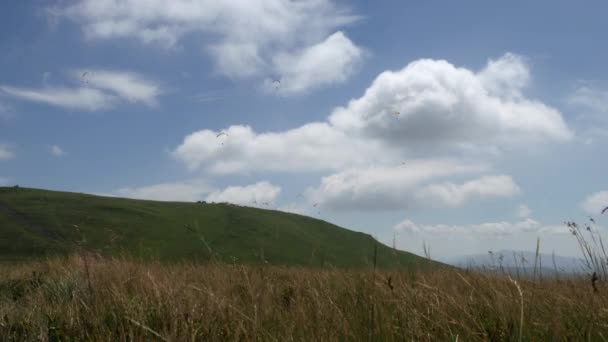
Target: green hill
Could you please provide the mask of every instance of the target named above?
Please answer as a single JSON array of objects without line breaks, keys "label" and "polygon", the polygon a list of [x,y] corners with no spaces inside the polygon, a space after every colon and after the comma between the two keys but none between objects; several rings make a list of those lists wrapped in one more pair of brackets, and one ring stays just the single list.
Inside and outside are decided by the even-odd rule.
[{"label": "green hill", "polygon": [[0,259],[18,259],[72,253],[78,247],[106,255],[127,255],[139,258],[167,261],[189,260],[256,263],[263,262],[274,264],[349,267],[370,266],[373,262],[374,248],[377,248],[377,263],[379,267],[415,268],[429,264],[427,260],[410,253],[398,251],[376,242],[370,235],[345,229],[321,220],[291,213],[225,204],[214,204],[146,201],[24,188],[0,187]]}]

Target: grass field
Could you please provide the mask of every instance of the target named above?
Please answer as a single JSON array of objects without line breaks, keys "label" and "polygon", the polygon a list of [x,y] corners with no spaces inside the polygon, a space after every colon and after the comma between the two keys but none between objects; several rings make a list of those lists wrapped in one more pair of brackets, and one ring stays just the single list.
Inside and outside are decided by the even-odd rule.
[{"label": "grass field", "polygon": [[221,261],[229,263],[268,263],[276,265],[303,265],[317,267],[333,266],[340,267],[363,267],[371,265],[373,258],[381,268],[414,269],[421,265],[422,258],[410,253],[398,251],[378,243],[370,235],[345,229],[321,220],[285,212],[224,204],[210,204],[145,201],[33,189],[0,187],[0,258],[11,260],[54,255],[68,255],[80,248],[107,256],[127,256],[143,260],[184,261]]},{"label": "grass field", "polygon": [[589,225],[567,224],[580,246],[588,275],[563,277],[555,273],[543,275],[540,270],[518,278],[513,275],[456,269],[377,243],[371,236],[347,230],[313,218],[276,211],[217,204],[152,202],[30,189],[0,188],[0,334],[1,341],[403,341],[525,341],[570,340],[600,341],[608,339],[608,267],[604,245]]},{"label": "grass field", "polygon": [[572,340],[599,341],[608,339],[608,295],[601,285],[596,293],[587,278],[513,280],[508,277],[448,269],[415,273],[362,270],[318,269],[261,265],[246,265],[138,262],[126,259],[110,259],[88,254],[0,267],[0,340],[83,341],[244,341],[527,341]]}]

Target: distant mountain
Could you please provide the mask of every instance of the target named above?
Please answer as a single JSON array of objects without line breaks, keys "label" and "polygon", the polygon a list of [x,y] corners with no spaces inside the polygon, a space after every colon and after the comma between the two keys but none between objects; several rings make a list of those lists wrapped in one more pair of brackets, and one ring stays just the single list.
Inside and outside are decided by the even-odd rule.
[{"label": "distant mountain", "polygon": [[408,269],[442,265],[410,253],[395,250],[374,240],[369,234],[348,230],[318,219],[279,211],[239,206],[226,203],[221,204],[147,201],[33,189],[0,187],[0,259],[16,259],[72,253],[79,248],[111,256],[126,255],[139,258],[167,261],[219,261],[233,263],[264,263],[284,265],[351,267],[370,267],[373,263],[376,248],[377,267]]},{"label": "distant mountain", "polygon": [[[519,271],[523,273],[534,273],[536,252],[526,251],[502,250],[490,253],[468,255],[455,257],[443,261],[448,264],[462,268],[470,268],[494,270],[498,270],[502,269],[510,273]],[[570,274],[584,273],[588,271],[584,266],[584,260],[578,258],[547,254],[540,254],[538,258],[537,271],[542,268],[542,273],[547,274],[556,272]]]}]

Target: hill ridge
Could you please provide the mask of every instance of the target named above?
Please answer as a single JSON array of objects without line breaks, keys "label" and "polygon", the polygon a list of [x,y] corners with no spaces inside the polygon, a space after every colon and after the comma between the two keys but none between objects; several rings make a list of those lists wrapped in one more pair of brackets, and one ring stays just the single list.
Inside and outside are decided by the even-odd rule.
[{"label": "hill ridge", "polygon": [[126,255],[163,260],[208,260],[215,258],[225,262],[264,263],[310,266],[362,267],[371,266],[375,247],[378,251],[376,263],[379,267],[394,268],[415,268],[436,263],[410,253],[393,249],[377,241],[369,234],[350,230],[320,219],[271,209],[247,207],[226,203],[161,202],[36,189],[0,187],[0,252],[0,257],[25,257],[71,253],[78,247],[108,255]]}]

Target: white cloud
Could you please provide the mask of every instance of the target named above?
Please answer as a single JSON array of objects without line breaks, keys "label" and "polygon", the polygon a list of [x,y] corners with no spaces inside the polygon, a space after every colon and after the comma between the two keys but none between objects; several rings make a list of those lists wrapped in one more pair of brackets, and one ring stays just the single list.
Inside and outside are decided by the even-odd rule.
[{"label": "white cloud", "polygon": [[[508,187],[501,183],[505,180],[486,177],[468,182],[461,186],[456,186],[449,192],[434,192],[428,189],[440,188],[447,185],[426,185],[433,180],[452,176],[481,173],[488,170],[488,166],[481,164],[468,164],[451,160],[418,160],[408,161],[405,165],[394,167],[374,167],[363,169],[350,169],[323,178],[320,185],[316,188],[308,189],[307,196],[310,202],[334,210],[391,210],[414,206],[431,206],[438,205],[447,206],[462,205],[465,201],[476,198],[504,196],[507,191],[503,188],[516,187],[508,177]],[[453,200],[450,196],[457,197]]]},{"label": "white cloud", "polygon": [[591,84],[586,83],[578,86],[570,96],[568,97],[567,101],[571,104],[583,107],[595,112],[602,113],[608,113],[608,90],[601,89]]},{"label": "white cloud", "polygon": [[107,91],[114,94],[120,98],[129,102],[136,103],[140,102],[149,105],[155,105],[157,102],[157,98],[161,93],[160,86],[154,82],[146,79],[143,76],[133,72],[125,71],[99,70],[75,70],[73,76],[81,76],[85,74],[85,81],[88,86],[94,88]]},{"label": "white cloud", "polygon": [[568,234],[569,234],[568,228],[563,225],[545,225],[531,218],[527,218],[523,220],[515,222],[509,222],[505,221],[466,225],[447,225],[443,224],[429,225],[425,225],[417,224],[410,220],[405,220],[396,225],[394,229],[399,232],[404,232],[412,234],[426,234],[435,236],[440,235],[447,235],[451,234],[464,235],[466,234],[479,236],[480,235],[491,235],[502,236],[526,233]]},{"label": "white cloud", "polygon": [[462,184],[456,184],[449,182],[429,185],[417,192],[417,198],[435,206],[459,207],[473,199],[481,199],[507,197],[511,197],[520,193],[520,189],[512,178],[512,177],[504,175],[497,175],[493,176],[486,176],[466,182]]},{"label": "white cloud", "polygon": [[[280,76],[279,92],[285,94],[292,94],[305,92],[314,87],[344,82],[351,76],[362,59],[364,54],[362,49],[357,46],[341,32],[336,32],[321,43],[308,47],[296,54],[284,53],[274,56],[274,63]],[[274,91],[274,87],[272,80],[267,80],[266,84]]]},{"label": "white cloud", "polygon": [[207,201],[214,202],[226,202],[240,205],[266,207],[270,206],[274,203],[281,191],[281,188],[265,181],[263,181],[251,185],[243,186],[230,186],[222,190],[214,191],[207,196]]},{"label": "white cloud", "polygon": [[338,108],[331,115],[330,122],[339,130],[385,141],[397,145],[440,146],[444,148],[451,146],[485,148],[489,145],[524,145],[546,141],[568,141],[572,136],[559,111],[546,105],[539,101],[526,98],[521,93],[529,78],[527,66],[521,58],[511,54],[507,54],[498,60],[489,62],[488,66],[479,72],[457,67],[444,60],[423,59],[415,61],[398,71],[385,71],[378,76],[362,97],[350,101],[347,106]]},{"label": "white cloud", "polygon": [[60,146],[56,145],[52,145],[50,148],[50,154],[56,157],[60,157],[65,155],[66,154],[65,152]]},{"label": "white cloud", "polygon": [[15,157],[15,153],[14,153],[9,145],[5,144],[0,144],[0,161],[13,159]]},{"label": "white cloud", "polygon": [[581,206],[585,211],[591,215],[600,215],[601,211],[608,206],[608,191],[600,191],[590,195],[582,202]]},{"label": "white cloud", "polygon": [[203,130],[189,134],[173,152],[174,157],[182,161],[192,170],[201,169],[216,173],[240,173],[260,171],[300,172],[324,170],[343,170],[364,165],[394,165],[404,158],[430,151],[440,156],[455,151],[498,150],[503,147],[529,148],[531,144],[549,141],[569,141],[572,134],[558,111],[538,101],[525,98],[522,94],[523,87],[529,79],[526,66],[521,58],[508,53],[478,73],[462,68],[458,68],[443,60],[417,60],[398,72],[386,71],[379,75],[362,97],[350,101],[347,106],[335,109],[327,122],[314,122],[286,131],[257,133],[247,126],[232,126],[226,130],[230,135],[219,140],[215,137],[219,132]]},{"label": "white cloud", "polygon": [[530,71],[524,58],[514,54],[508,53],[497,60],[489,60],[487,65],[484,69],[477,73],[477,76],[490,94],[498,97],[516,99],[522,97],[522,90],[527,86],[530,81]]},{"label": "white cloud", "polygon": [[60,107],[72,110],[80,110],[95,111],[111,107],[116,103],[117,99],[114,95],[108,94],[97,89],[85,88],[50,88],[32,89],[7,86],[0,86],[0,90],[8,95],[19,98],[23,100],[34,102],[43,103],[48,105]]},{"label": "white cloud", "polygon": [[523,219],[531,217],[532,211],[527,205],[523,204],[521,204],[515,211],[515,216],[518,218]]},{"label": "white cloud", "polygon": [[311,123],[292,130],[283,132],[258,134],[247,126],[232,126],[223,131],[228,135],[217,136],[220,132],[204,130],[193,133],[184,138],[184,142],[171,153],[174,157],[184,162],[191,170],[204,169],[214,173],[222,174],[235,173],[246,173],[258,171],[272,171],[295,172],[322,170],[336,170],[352,165],[362,165],[369,164],[371,156],[376,156],[375,160],[388,154],[377,144],[372,141],[358,140],[354,137],[348,136],[325,123]]},{"label": "white cloud", "polygon": [[254,184],[243,186],[229,186],[223,189],[216,189],[205,181],[200,179],[192,179],[194,180],[155,184],[138,187],[127,187],[112,191],[111,196],[123,197],[137,199],[164,201],[178,201],[193,202],[203,200],[211,202],[226,202],[249,206],[268,207],[273,204],[280,193],[281,188],[265,181],[258,182]]},{"label": "white cloud", "polygon": [[8,186],[10,183],[10,179],[4,177],[0,177],[0,186]]},{"label": "white cloud", "polygon": [[[53,8],[48,11],[51,15],[70,18],[82,24],[85,36],[90,39],[134,38],[146,44],[154,44],[171,48],[186,35],[198,34],[205,45],[204,50],[208,52],[216,63],[218,71],[227,76],[238,78],[275,75],[285,69],[284,59],[276,56],[289,56],[305,50],[301,57],[293,60],[302,71],[312,71],[318,77],[305,80],[302,74],[293,79],[298,82],[297,87],[311,88],[338,81],[347,76],[356,48],[347,38],[341,40],[329,37],[336,29],[352,23],[359,18],[345,8],[337,5],[332,0],[305,0],[301,1],[267,0],[254,1],[176,0],[169,2],[158,0],[79,0],[61,8]],[[327,59],[316,50],[323,50],[326,55],[329,51],[328,42],[335,57],[342,59],[342,63],[331,61],[332,65],[343,69],[322,77],[317,67],[326,70],[327,66],[319,63]]]},{"label": "white cloud", "polygon": [[260,55],[258,46],[249,42],[235,43],[227,43],[213,45],[209,47],[209,51],[216,60],[217,67],[221,73],[233,78],[244,77],[252,77],[260,74],[267,67],[265,62]]},{"label": "white cloud", "polygon": [[112,195],[136,199],[140,199],[164,201],[185,201],[189,202],[202,200],[211,189],[211,188],[206,182],[198,180],[192,181],[165,183],[151,185],[139,187],[129,187],[123,188],[113,191]]},{"label": "white cloud", "polygon": [[96,111],[111,108],[124,101],[135,103],[139,102],[149,105],[156,104],[156,99],[160,92],[159,86],[153,82],[147,80],[135,73],[119,71],[92,70],[87,72],[86,79],[82,80],[84,71],[74,71],[70,73],[74,80],[78,80],[82,85],[78,87],[55,87],[33,88],[22,88],[10,86],[0,86],[0,90],[6,94],[23,100],[41,103],[71,110],[77,110]]}]

